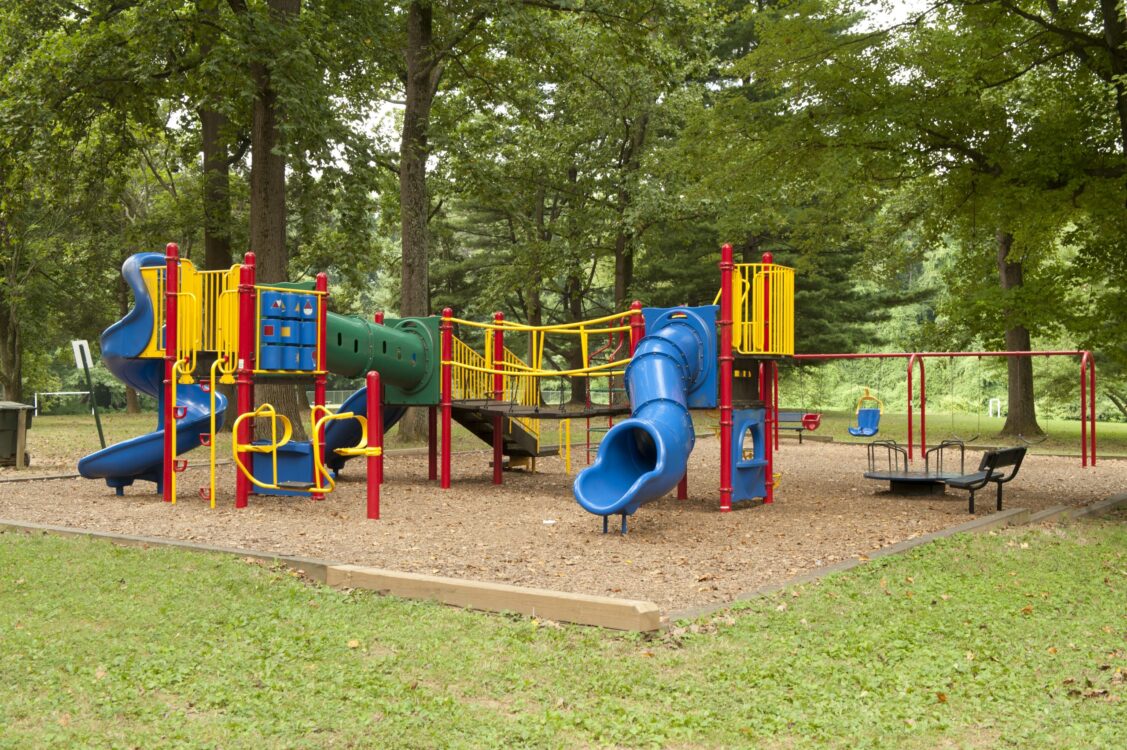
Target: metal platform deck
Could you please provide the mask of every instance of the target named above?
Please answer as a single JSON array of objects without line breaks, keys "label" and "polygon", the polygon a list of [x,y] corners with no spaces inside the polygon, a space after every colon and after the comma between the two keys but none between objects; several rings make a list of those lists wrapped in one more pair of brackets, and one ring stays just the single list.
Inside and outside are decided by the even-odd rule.
[{"label": "metal platform deck", "polygon": [[863,473],[865,478],[880,481],[890,481],[890,491],[897,494],[944,494],[946,489],[946,480],[961,476],[960,472],[892,471],[871,471]]},{"label": "metal platform deck", "polygon": [[590,406],[567,404],[562,406],[546,404],[539,406],[531,406],[516,404],[510,402],[482,399],[453,401],[454,408],[471,410],[492,415],[499,415],[511,418],[532,418],[560,420],[577,418],[628,415],[632,412],[629,404],[609,405],[594,405]]}]

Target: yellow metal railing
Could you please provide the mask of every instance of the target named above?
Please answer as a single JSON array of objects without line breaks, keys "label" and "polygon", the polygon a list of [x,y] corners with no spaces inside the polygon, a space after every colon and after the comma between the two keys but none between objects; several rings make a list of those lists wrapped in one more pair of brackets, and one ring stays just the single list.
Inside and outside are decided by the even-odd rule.
[{"label": "yellow metal railing", "polygon": [[[612,378],[623,374],[630,357],[614,359],[626,345],[631,326],[622,322],[642,313],[638,310],[596,319],[549,326],[533,326],[507,321],[485,323],[452,318],[452,323],[483,331],[483,354],[458,337],[453,337],[450,361],[442,363],[451,366],[452,399],[494,399],[494,376],[501,375],[503,379],[504,399],[516,405],[534,407],[542,405],[540,378]],[[551,334],[577,336],[583,363],[582,367],[564,370],[543,367],[547,336]],[[529,354],[527,361],[506,346],[502,363],[495,362],[493,356],[494,338],[499,332],[503,335],[526,334]],[[539,441],[541,437],[541,418],[515,415],[509,422],[518,422]],[[609,344],[603,348],[591,345],[606,336]],[[592,360],[602,355],[610,361],[593,364]],[[616,335],[623,338],[617,348],[613,346]]]},{"label": "yellow metal railing", "polygon": [[[779,264],[736,264],[733,273],[732,317],[733,325],[732,331],[733,347],[739,353],[753,355],[771,355],[790,356],[794,354],[794,269]],[[719,304],[720,293],[713,302]]]},{"label": "yellow metal railing", "polygon": [[164,358],[164,344],[161,333],[164,325],[165,291],[165,269],[161,267],[145,267],[140,271],[150,297],[154,321],[148,342],[140,357],[147,358]]},{"label": "yellow metal railing", "polygon": [[[194,372],[196,355],[201,351],[211,351],[225,355],[233,361],[237,355],[238,331],[238,300],[239,266],[217,271],[197,271],[190,261],[181,259],[177,319],[177,356],[188,363],[184,370],[186,376]],[[165,268],[158,266],[142,268],[141,274],[151,298],[154,315],[153,328],[142,357],[159,358],[166,356],[166,347],[161,335],[165,324]]]},{"label": "yellow metal railing", "polygon": [[240,266],[236,265],[229,269],[214,271],[202,271],[197,274],[199,281],[199,295],[202,302],[200,314],[202,329],[201,349],[226,355],[233,360],[237,357],[238,335],[238,291]]},{"label": "yellow metal railing", "polygon": [[[491,362],[461,339],[454,337],[452,351],[452,398],[456,400],[486,399],[493,398],[493,368]],[[492,351],[491,343],[487,343],[486,350]]]},{"label": "yellow metal railing", "polygon": [[[505,397],[516,404],[524,406],[539,406],[541,399],[538,379],[534,376],[526,374],[503,375]],[[519,422],[526,430],[535,435],[539,449],[541,429],[541,419],[532,417],[518,417],[513,420]],[[524,361],[509,349],[505,347],[503,367],[505,371],[520,369],[527,366]]]}]

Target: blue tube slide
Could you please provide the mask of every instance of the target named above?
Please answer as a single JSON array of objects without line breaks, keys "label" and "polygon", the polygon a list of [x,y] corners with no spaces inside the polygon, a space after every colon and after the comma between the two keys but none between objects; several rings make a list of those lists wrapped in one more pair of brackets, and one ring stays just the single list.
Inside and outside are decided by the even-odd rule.
[{"label": "blue tube slide", "polygon": [[694,446],[695,436],[689,409],[689,393],[704,385],[715,366],[714,325],[690,308],[675,308],[664,313],[648,327],[651,332],[640,342],[626,371],[625,378],[632,408],[631,417],[613,426],[600,444],[595,462],[577,476],[573,488],[576,499],[585,510],[604,517],[613,514],[633,515],[642,504],[659,498],[674,489],[686,472],[688,458]]},{"label": "blue tube slide", "polygon": [[[158,423],[155,431],[113,445],[82,458],[78,465],[79,474],[87,478],[102,478],[120,494],[137,479],[155,482],[161,491],[164,433],[163,382],[164,360],[140,358],[152,332],[154,316],[153,301],[142,278],[141,268],[165,265],[164,255],[155,253],[133,255],[123,263],[122,275],[132,290],[135,302],[128,314],[103,332],[101,339],[102,358],[108,368],[116,377],[135,389],[158,399]],[[200,435],[210,431],[210,394],[197,385],[183,385],[177,387],[177,405],[185,410],[184,418],[177,420],[177,455],[200,445]],[[226,398],[216,393],[216,426],[222,424],[226,406]]]},{"label": "blue tube slide", "polygon": [[[359,421],[348,419],[329,422],[325,428],[325,465],[332,470],[339,472],[351,457],[336,454],[335,449],[355,446],[361,438],[361,429]],[[351,412],[362,416],[366,416],[366,405],[367,389],[365,385],[353,393],[339,408],[338,413]],[[382,410],[384,433],[388,431],[406,414],[407,406],[384,406]]]}]

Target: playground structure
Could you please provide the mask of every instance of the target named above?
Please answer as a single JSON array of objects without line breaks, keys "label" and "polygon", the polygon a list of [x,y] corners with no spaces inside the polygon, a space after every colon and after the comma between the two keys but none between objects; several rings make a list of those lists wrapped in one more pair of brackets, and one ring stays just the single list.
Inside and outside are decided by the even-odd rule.
[{"label": "playground structure", "polygon": [[[594,464],[575,481],[577,500],[594,514],[626,516],[677,486],[682,499],[687,491],[686,462],[695,441],[689,410],[719,407],[721,443],[720,510],[730,510],[733,502],[754,499],[773,500],[771,425],[777,441],[777,360],[793,354],[793,270],[773,263],[768,253],[760,264],[734,264],[730,245],[722,248],[720,305],[659,309],[633,304],[628,312],[550,327],[509,322],[498,312],[490,324],[456,319],[449,308],[439,317],[361,320],[328,312],[328,279],[320,273],[315,282],[258,284],[253,253],[228,270],[199,271],[170,244],[164,254],[142,253],[126,260],[122,273],[135,298],[134,308],[102,335],[102,356],[110,370],[127,384],[158,399],[157,430],[91,454],[78,463],[82,476],[103,479],[119,494],[138,479],[154,482],[166,501],[177,502],[177,477],[188,465],[181,455],[198,446],[209,447],[210,483],[199,494],[214,506],[216,499],[216,436],[230,408],[218,385],[236,385],[233,454],[236,468],[235,507],[245,507],[251,494],[297,495],[320,499],[335,489],[335,476],[351,458],[368,458],[369,517],[377,518],[379,485],[382,480],[382,436],[410,405],[429,408],[429,478],[448,488],[451,482],[451,429],[454,420],[493,446],[493,482],[501,483],[505,459],[534,469],[536,457],[559,454],[560,447],[541,444],[541,419],[561,419],[569,466],[571,419],[586,418],[590,448],[591,420],[608,419],[608,429]],[[257,382],[309,383],[314,394],[308,442],[292,440],[292,425],[269,404],[253,405]],[[369,378],[334,414],[325,405],[327,373]],[[547,337],[570,337],[581,353],[582,366],[562,370],[552,366]],[[541,385],[545,378],[571,381],[572,401],[554,408],[545,403]],[[595,382],[605,382],[606,402],[593,398]],[[613,425],[613,417],[629,413],[631,418]],[[264,438],[253,439],[256,421]],[[616,397],[629,391],[629,405]]]},{"label": "playground structure", "polygon": [[[253,493],[321,498],[335,489],[337,475],[352,458],[366,458],[369,518],[379,518],[379,488],[383,474],[383,434],[412,406],[428,408],[428,478],[450,488],[454,421],[493,447],[493,483],[502,484],[505,464],[535,469],[536,458],[563,453],[570,473],[572,419],[586,419],[590,455],[591,420],[607,419],[607,429],[594,460],[572,485],[577,502],[608,525],[610,515],[621,515],[622,528],[639,507],[676,489],[678,498],[687,498],[687,463],[696,440],[691,411],[719,409],[721,513],[746,500],[774,501],[774,457],[781,429],[817,429],[819,414],[779,413],[778,363],[789,359],[904,358],[908,360],[908,442],[905,461],[913,461],[913,373],[920,370],[920,455],[926,457],[925,357],[1081,355],[1082,463],[1095,462],[1094,364],[1088,352],[951,352],[794,355],[794,274],[765,253],[762,263],[735,263],[730,245],[721,248],[719,305],[649,309],[635,301],[627,311],[590,320],[547,326],[516,324],[497,312],[490,323],[456,319],[449,307],[438,317],[366,320],[328,312],[328,278],[322,273],[312,282],[258,284],[253,253],[228,270],[198,272],[170,243],[165,254],[145,253],[127,259],[122,272],[136,299],[135,307],[102,335],[102,355],[111,371],[128,384],[159,399],[157,430],[88,455],[78,463],[82,476],[103,479],[120,494],[137,479],[153,481],[167,502],[177,501],[177,476],[188,464],[180,455],[197,446],[208,447],[209,483],[199,494],[215,506],[217,470],[216,437],[230,406],[217,386],[235,385],[233,457],[236,469],[235,507],[245,507]],[[270,404],[255,405],[255,385],[263,382],[313,383],[309,441],[293,441],[293,425]],[[328,373],[367,380],[334,413],[326,405],[326,377]],[[866,390],[858,404],[858,428],[865,437],[875,434],[883,404]],[[543,419],[561,420],[560,446],[543,444],[541,426]],[[580,355],[566,370],[556,366],[551,353],[570,350]],[[559,384],[559,405],[545,402],[545,379]]]}]

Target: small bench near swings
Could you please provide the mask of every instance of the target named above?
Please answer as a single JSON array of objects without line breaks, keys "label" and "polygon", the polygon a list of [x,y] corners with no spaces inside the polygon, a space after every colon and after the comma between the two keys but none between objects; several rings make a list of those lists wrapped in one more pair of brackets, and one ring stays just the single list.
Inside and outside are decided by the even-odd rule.
[{"label": "small bench near swings", "polygon": [[997,510],[1002,511],[1003,485],[1016,477],[1026,453],[1026,447],[1016,447],[989,451],[984,453],[977,472],[944,480],[947,486],[969,491],[969,512],[973,514],[975,510],[975,491],[985,487],[988,483],[993,482],[997,485]]}]

